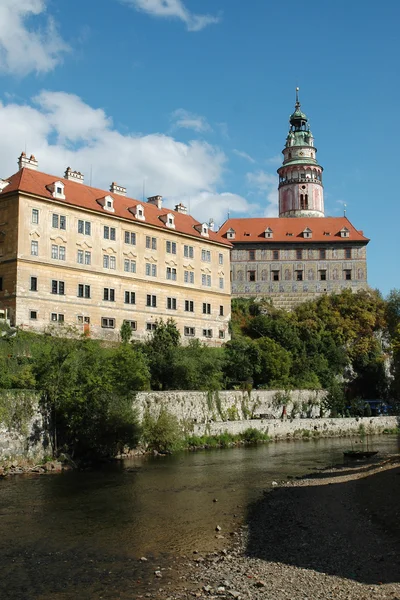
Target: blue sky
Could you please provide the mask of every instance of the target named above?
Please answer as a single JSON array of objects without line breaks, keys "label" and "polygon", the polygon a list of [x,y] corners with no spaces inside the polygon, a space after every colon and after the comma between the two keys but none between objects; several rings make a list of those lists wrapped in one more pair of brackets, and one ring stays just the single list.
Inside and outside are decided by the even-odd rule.
[{"label": "blue sky", "polygon": [[277,216],[277,169],[298,84],[302,108],[309,117],[324,175],[326,216],[342,215],[345,202],[349,219],[371,239],[368,249],[369,283],[386,294],[391,288],[400,288],[399,243],[400,207],[398,173],[399,66],[399,36],[400,4],[397,0],[305,3],[258,0],[23,0],[0,0],[0,178],[16,172],[16,160],[22,149],[37,156],[40,170],[61,175],[67,166],[85,173],[85,182],[107,189],[112,180],[127,187],[129,196],[162,194],[170,207],[182,200],[197,218],[222,223],[230,210],[231,216]]}]

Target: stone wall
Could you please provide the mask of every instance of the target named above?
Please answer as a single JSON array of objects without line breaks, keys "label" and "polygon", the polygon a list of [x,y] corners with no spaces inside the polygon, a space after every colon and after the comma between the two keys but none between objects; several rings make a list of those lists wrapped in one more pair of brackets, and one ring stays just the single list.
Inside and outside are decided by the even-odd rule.
[{"label": "stone wall", "polygon": [[284,401],[284,392],[275,390],[257,390],[250,393],[239,391],[203,392],[191,391],[143,392],[138,393],[136,398],[139,412],[139,417],[142,418],[144,411],[148,409],[153,416],[157,416],[162,408],[176,416],[181,423],[203,424],[213,422],[237,421],[260,417],[264,415],[278,420],[282,415],[284,402],[285,402],[287,415],[291,417],[320,417],[321,401],[327,395],[325,391],[303,390],[295,390],[290,392],[290,400]]},{"label": "stone wall", "polygon": [[393,429],[399,427],[399,417],[382,417],[342,418],[297,419],[291,420],[285,420],[255,419],[221,423],[196,424],[193,431],[194,435],[216,435],[227,432],[236,435],[251,427],[269,435],[273,439],[287,439],[293,437],[326,437],[343,436],[360,433],[360,425],[364,429],[366,434],[378,434],[387,429]]},{"label": "stone wall", "polygon": [[[6,417],[0,413],[0,461],[15,458],[42,459],[46,453],[47,437],[44,430],[43,416],[39,409],[38,400],[35,393],[22,391],[5,390],[1,392],[0,400],[7,400],[7,405],[11,407],[10,412]],[[22,404],[26,404],[27,400],[31,406],[31,410],[25,412],[26,418],[23,417],[23,411],[17,409]]]}]

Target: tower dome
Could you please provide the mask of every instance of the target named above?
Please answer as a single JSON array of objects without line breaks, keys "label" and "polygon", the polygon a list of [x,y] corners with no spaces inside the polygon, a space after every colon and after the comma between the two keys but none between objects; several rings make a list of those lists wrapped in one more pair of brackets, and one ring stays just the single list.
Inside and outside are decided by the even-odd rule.
[{"label": "tower dome", "polygon": [[296,88],[296,98],[295,109],[289,119],[289,129],[283,154],[284,158],[282,166],[278,169],[279,179],[279,217],[324,217],[324,207],[322,177],[323,168],[317,163],[316,155],[317,150],[314,146],[314,139],[308,123],[308,118],[301,110],[299,98],[299,88]]}]

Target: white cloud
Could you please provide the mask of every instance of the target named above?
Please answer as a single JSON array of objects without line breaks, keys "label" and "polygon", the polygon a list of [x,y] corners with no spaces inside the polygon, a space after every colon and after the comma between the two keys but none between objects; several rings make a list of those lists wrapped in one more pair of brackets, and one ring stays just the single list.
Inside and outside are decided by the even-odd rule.
[{"label": "white cloud", "polygon": [[219,17],[211,15],[198,15],[189,11],[182,0],[120,0],[123,2],[130,5],[134,8],[155,17],[163,18],[178,19],[185,23],[188,31],[199,31],[209,25],[217,23],[221,20]]},{"label": "white cloud", "polygon": [[250,186],[259,192],[267,200],[267,205],[264,212],[264,216],[270,217],[274,217],[278,216],[278,203],[279,197],[277,188],[278,184],[278,179],[276,175],[261,170],[247,173],[247,180]]},{"label": "white cloud", "polygon": [[245,152],[235,149],[234,148],[233,153],[242,158],[253,164],[256,163],[256,160],[248,154]]},{"label": "white cloud", "polygon": [[268,158],[267,158],[265,162],[270,165],[274,166],[278,166],[282,164],[283,158],[281,154],[278,154],[272,157]]},{"label": "white cloud", "polygon": [[69,48],[59,35],[54,21],[50,16],[46,20],[45,27],[41,29],[30,27],[30,18],[39,17],[46,11],[46,0],[1,0],[0,5],[0,72],[22,75],[32,72],[47,72],[52,70],[60,61],[63,55]]},{"label": "white cloud", "polygon": [[251,207],[244,197],[231,193],[219,193],[227,158],[222,151],[203,141],[194,140],[188,143],[183,143],[170,136],[156,133],[146,135],[132,134],[123,135],[113,127],[111,119],[100,109],[93,108],[76,96],[62,92],[43,91],[35,97],[33,103],[23,105],[15,102],[0,103],[0,152],[1,178],[8,177],[17,170],[17,158],[25,146],[28,154],[33,153],[39,161],[39,170],[62,177],[67,166],[83,172],[87,184],[92,170],[92,185],[107,190],[112,180],[127,187],[129,196],[142,199],[143,181],[147,196],[158,194],[164,195],[167,206],[173,206],[181,201],[186,205],[190,204],[191,214],[203,222],[213,216],[217,224],[225,220],[228,208],[235,213],[248,213]]},{"label": "white cloud", "polygon": [[203,132],[212,131],[211,127],[204,116],[197,115],[192,113],[184,109],[181,108],[174,111],[171,116],[175,127],[182,128],[191,129],[197,132]]}]

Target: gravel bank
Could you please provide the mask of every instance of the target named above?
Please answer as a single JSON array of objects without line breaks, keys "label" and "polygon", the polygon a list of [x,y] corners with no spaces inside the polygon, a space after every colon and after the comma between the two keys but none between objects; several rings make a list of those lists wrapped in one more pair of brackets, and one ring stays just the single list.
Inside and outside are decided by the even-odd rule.
[{"label": "gravel bank", "polygon": [[220,542],[226,544],[226,549],[204,556],[196,554],[179,568],[179,580],[141,596],[168,600],[205,599],[302,600],[400,600],[400,457],[395,456],[373,465],[358,465],[324,470],[304,479],[285,482],[265,491],[264,497],[249,507],[245,526],[234,536],[219,537],[225,532],[216,533]]}]

